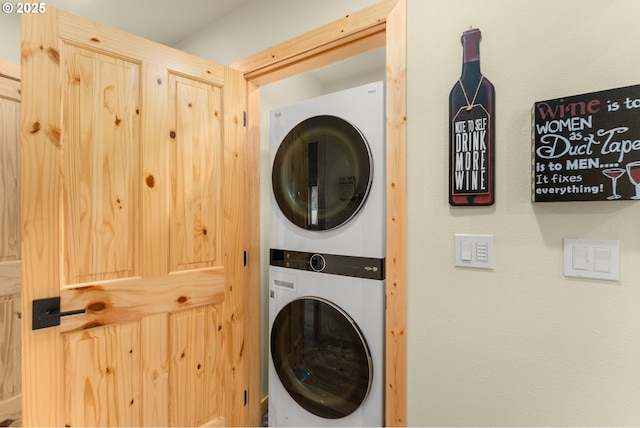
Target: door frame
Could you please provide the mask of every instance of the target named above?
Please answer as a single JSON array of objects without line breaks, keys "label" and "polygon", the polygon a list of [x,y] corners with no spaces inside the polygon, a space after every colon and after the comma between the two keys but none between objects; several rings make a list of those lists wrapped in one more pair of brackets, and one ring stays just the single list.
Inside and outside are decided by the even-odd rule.
[{"label": "door frame", "polygon": [[[246,168],[245,187],[248,206],[258,206],[260,126],[260,87],[267,84],[380,47],[386,47],[386,143],[387,149],[386,218],[387,240],[386,267],[387,300],[386,323],[385,417],[387,426],[405,426],[407,422],[406,414],[407,394],[407,339],[406,335],[407,289],[407,221],[406,132],[406,0],[383,0],[378,3],[234,63],[230,67],[242,71],[248,83],[248,143],[251,148],[247,153],[251,155],[247,165],[256,165],[254,169]],[[259,273],[255,266],[246,275],[247,304],[246,313],[254,319],[248,320],[245,339],[255,350],[259,350],[260,336],[259,321]],[[254,245],[246,244],[251,258],[259,260],[259,224],[246,224],[248,235],[254,238]],[[251,373],[251,368],[248,375],[254,391],[260,390],[258,373]],[[250,414],[256,414],[259,403],[252,397]]]}]

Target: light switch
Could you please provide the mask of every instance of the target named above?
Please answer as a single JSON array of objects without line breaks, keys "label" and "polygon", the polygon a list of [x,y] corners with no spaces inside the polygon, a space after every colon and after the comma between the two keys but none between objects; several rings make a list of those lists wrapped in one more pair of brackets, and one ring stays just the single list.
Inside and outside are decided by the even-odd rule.
[{"label": "light switch", "polygon": [[594,250],[594,271],[599,272],[607,273],[611,272],[611,250],[608,248],[604,248],[596,247]]},{"label": "light switch", "polygon": [[493,269],[493,235],[477,235],[455,234],[455,266],[488,269]]},{"label": "light switch", "polygon": [[564,275],[568,277],[573,277],[599,279],[617,281],[620,279],[620,266],[619,241],[611,240],[564,239]]},{"label": "light switch", "polygon": [[472,259],[472,245],[471,241],[467,240],[464,240],[460,242],[460,258],[462,261],[466,261],[470,262]]},{"label": "light switch", "polygon": [[588,270],[588,262],[589,248],[584,246],[574,246],[572,253],[572,263],[573,269],[578,270]]}]

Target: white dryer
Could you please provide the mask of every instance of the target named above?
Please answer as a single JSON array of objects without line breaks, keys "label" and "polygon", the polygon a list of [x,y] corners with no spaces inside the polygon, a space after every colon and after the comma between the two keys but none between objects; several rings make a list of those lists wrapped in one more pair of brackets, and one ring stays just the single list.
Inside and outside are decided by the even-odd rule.
[{"label": "white dryer", "polygon": [[[384,265],[365,258],[359,266],[354,265],[349,257],[347,264],[341,263],[341,257],[300,252],[271,250],[269,298],[270,349],[269,360],[269,426],[347,426],[384,426],[384,339],[385,285],[384,276]],[[366,277],[357,277],[359,271]]]},{"label": "white dryer", "polygon": [[270,128],[272,179],[271,248],[362,257],[383,258],[385,254],[385,98],[383,82],[377,82],[311,99],[271,112]]}]

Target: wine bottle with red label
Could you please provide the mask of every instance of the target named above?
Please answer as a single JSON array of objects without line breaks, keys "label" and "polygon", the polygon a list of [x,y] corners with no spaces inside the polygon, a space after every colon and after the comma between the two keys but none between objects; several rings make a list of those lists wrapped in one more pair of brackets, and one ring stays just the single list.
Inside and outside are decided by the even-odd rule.
[{"label": "wine bottle with red label", "polygon": [[449,156],[450,160],[449,189],[449,201],[451,206],[478,206],[493,205],[495,196],[495,177],[494,130],[495,90],[493,84],[481,73],[479,47],[481,39],[480,29],[470,29],[462,34],[463,62],[461,76],[450,92]]}]

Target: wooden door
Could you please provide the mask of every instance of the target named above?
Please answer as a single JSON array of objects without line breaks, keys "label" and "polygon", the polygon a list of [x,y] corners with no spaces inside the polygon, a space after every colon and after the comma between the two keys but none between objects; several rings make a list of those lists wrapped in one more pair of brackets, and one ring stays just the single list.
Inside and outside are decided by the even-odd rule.
[{"label": "wooden door", "polygon": [[[248,362],[244,341],[244,228],[251,210],[243,210],[243,190],[246,83],[241,73],[47,6],[46,13],[22,17],[22,116],[23,392],[23,417],[25,425],[54,426],[178,426],[247,424]],[[36,328],[41,321],[55,323],[55,312],[83,312],[61,317],[60,326]],[[60,296],[60,308],[41,299]],[[34,309],[33,301],[45,307]]]},{"label": "wooden door", "polygon": [[20,94],[19,67],[10,64],[0,63],[0,426],[19,426],[21,381],[20,331],[21,327],[20,310],[20,183]]}]

